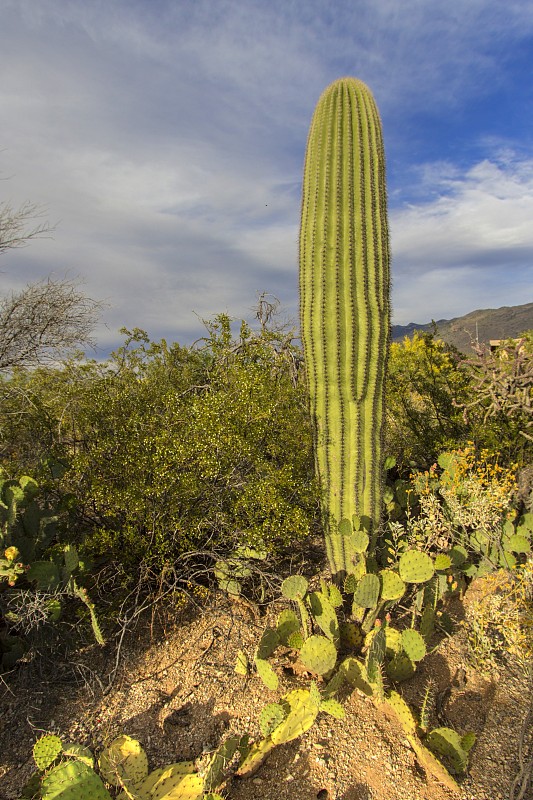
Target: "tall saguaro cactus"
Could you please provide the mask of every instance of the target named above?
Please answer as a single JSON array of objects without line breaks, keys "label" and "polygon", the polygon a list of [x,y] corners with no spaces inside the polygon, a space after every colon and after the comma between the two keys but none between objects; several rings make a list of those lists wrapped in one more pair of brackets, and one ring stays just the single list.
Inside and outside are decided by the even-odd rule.
[{"label": "tall saguaro cactus", "polygon": [[382,499],[382,437],[384,417],[384,388],[390,325],[390,282],[384,151],[379,114],[371,92],[365,84],[354,78],[341,78],[327,87],[317,103],[309,133],[304,171],[300,239],[300,302],[301,330],[316,437],[316,465],[322,488],[327,554],[334,576],[351,572],[361,547],[357,529],[363,523],[375,539]]}]

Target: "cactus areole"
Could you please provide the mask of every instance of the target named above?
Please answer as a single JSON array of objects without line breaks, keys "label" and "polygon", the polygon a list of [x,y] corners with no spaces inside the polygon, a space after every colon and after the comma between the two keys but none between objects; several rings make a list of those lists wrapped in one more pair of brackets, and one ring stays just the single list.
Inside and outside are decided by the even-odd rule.
[{"label": "cactus areole", "polygon": [[362,525],[370,534],[371,547],[376,538],[382,500],[382,440],[384,417],[384,389],[390,326],[390,261],[383,140],[378,110],[368,86],[355,78],[342,78],[329,85],[320,97],[311,122],[304,168],[300,240],[300,317],[312,416],[315,424],[317,470],[323,494],[323,512],[328,560],[336,580],[353,571],[355,564],[363,558],[355,533]]}]

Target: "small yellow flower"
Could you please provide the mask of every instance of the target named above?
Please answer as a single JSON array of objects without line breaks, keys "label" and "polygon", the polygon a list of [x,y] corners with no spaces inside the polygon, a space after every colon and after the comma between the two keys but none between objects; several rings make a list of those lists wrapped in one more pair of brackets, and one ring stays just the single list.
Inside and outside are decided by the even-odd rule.
[{"label": "small yellow flower", "polygon": [[11,546],[6,549],[4,553],[4,557],[9,561],[13,561],[17,559],[19,555],[19,552],[17,548],[13,546]]}]

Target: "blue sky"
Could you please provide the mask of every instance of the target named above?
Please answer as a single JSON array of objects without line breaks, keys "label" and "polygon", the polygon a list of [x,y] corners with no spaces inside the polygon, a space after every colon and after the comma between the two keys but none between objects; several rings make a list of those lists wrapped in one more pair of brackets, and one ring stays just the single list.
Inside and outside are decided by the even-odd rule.
[{"label": "blue sky", "polygon": [[297,321],[297,257],[301,174],[308,128],[317,99],[330,81],[347,74],[363,79],[372,89],[382,116],[387,157],[392,256],[394,323],[455,317],[476,309],[533,302],[533,4],[526,0],[277,0],[2,0],[0,109],[0,199],[18,205],[27,199],[45,206],[50,223],[58,223],[54,236],[2,255],[2,290],[18,289],[49,274],[81,278],[88,294],[107,303],[97,337],[103,352],[118,343],[120,326],[145,328],[152,337],[189,343],[202,334],[202,320],[223,311],[238,318],[252,316],[258,292],[267,291],[280,299],[285,317]]}]

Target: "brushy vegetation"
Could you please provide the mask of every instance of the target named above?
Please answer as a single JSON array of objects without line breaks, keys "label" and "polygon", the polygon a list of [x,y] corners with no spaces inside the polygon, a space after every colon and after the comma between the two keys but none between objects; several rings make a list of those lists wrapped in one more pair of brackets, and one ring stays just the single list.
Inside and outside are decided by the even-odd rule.
[{"label": "brushy vegetation", "polygon": [[[0,576],[1,645],[4,674],[36,652],[36,630],[57,648],[57,629],[74,646],[80,618],[88,636],[111,637],[156,598],[202,597],[211,590],[254,594],[254,563],[262,574],[283,574],[283,556],[320,530],[319,493],[314,477],[312,436],[300,348],[291,335],[266,318],[255,332],[243,321],[237,333],[223,314],[207,324],[206,338],[193,347],[151,342],[143,331],[124,332],[125,343],[103,363],[76,357],[54,367],[12,371],[1,382],[0,441],[3,468]],[[388,409],[390,419],[384,514],[376,549],[367,559],[368,573],[353,576],[341,589],[322,580],[320,587],[283,585],[288,605],[275,628],[267,629],[251,659],[243,652],[235,671],[260,677],[271,689],[278,683],[268,659],[280,643],[317,676],[326,675],[327,683],[298,689],[266,707],[260,721],[264,739],[241,750],[241,775],[251,774],[273,747],[300,735],[321,712],[342,716],[342,692],[355,686],[391,708],[403,726],[421,765],[451,787],[454,780],[434,755],[454,773],[465,769],[473,738],[425,725],[428,709],[410,710],[394,687],[413,675],[428,649],[449,626],[446,599],[464,590],[473,578],[483,575],[487,583],[464,623],[473,661],[485,669],[513,658],[527,674],[531,663],[531,543],[532,535],[529,416],[531,385],[513,382],[531,367],[533,349],[527,336],[521,349],[510,343],[499,353],[464,359],[433,335],[423,334],[391,347]],[[508,374],[513,401],[496,409],[495,392],[486,390],[491,374],[498,388]],[[369,543],[364,531],[358,532],[363,552]]]},{"label": "brushy vegetation", "polygon": [[[269,316],[260,316],[261,323],[255,331],[244,321],[236,334],[225,314],[207,323],[206,337],[193,347],[150,341],[142,330],[126,331],[124,344],[104,362],[89,361],[80,356],[58,365],[29,370],[16,369],[1,379],[0,448],[5,480],[31,475],[41,489],[31,503],[55,521],[33,559],[59,558],[65,546],[78,548],[83,569],[80,578],[99,603],[97,574],[114,573],[115,606],[104,610],[111,628],[121,601],[142,576],[146,594],[178,579],[182,588],[195,578],[208,587],[215,566],[248,546],[273,568],[286,551],[319,529],[319,493],[314,476],[312,439],[300,349],[290,333],[279,329]],[[494,396],[507,374],[511,383],[531,369],[533,350],[530,337],[519,348],[512,342],[498,354],[465,360],[432,334],[417,335],[391,347],[388,399],[390,468],[381,545],[399,556],[409,542],[428,550],[437,542],[462,543],[478,528],[493,536],[507,516],[530,509],[531,495],[527,469],[532,447],[528,431],[531,387],[521,385],[522,407],[512,391],[513,403],[496,409]],[[19,590],[31,588],[23,569],[9,576]],[[456,452],[453,470],[443,468],[442,451]],[[5,580],[0,605],[7,613],[7,589]],[[495,375],[495,391],[486,390],[490,375]],[[517,481],[523,475],[521,494],[517,494]]]}]

